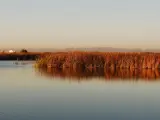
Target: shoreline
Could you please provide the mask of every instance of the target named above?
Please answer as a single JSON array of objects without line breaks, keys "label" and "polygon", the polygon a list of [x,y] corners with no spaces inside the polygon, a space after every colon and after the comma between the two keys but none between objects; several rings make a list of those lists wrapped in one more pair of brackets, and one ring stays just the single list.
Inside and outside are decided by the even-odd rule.
[{"label": "shoreline", "polygon": [[34,60],[34,62],[37,58],[38,60],[38,56],[39,58],[42,53],[38,52],[29,52],[27,53],[0,53],[0,61],[6,61],[21,60],[27,61]]}]

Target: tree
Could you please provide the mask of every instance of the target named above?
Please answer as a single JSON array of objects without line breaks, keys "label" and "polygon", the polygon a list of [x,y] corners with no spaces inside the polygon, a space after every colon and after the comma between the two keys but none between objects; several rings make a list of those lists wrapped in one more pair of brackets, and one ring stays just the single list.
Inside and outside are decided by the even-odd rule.
[{"label": "tree", "polygon": [[19,52],[24,53],[26,53],[29,52],[25,49],[23,49]]}]

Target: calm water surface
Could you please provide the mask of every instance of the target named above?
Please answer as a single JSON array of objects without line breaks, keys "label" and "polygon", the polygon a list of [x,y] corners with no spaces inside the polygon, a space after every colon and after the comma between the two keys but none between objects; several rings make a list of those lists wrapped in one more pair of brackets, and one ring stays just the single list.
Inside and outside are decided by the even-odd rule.
[{"label": "calm water surface", "polygon": [[69,78],[55,77],[48,77],[37,72],[32,66],[32,64],[22,65],[16,65],[11,62],[7,62],[3,61],[5,62],[0,62],[0,120],[160,120],[160,84],[159,80],[153,81],[148,82],[143,80],[136,81],[128,80],[123,81],[121,80],[111,81],[113,80],[107,81],[102,78],[94,77],[89,80],[77,80],[76,78],[72,78],[76,80],[70,80]]}]

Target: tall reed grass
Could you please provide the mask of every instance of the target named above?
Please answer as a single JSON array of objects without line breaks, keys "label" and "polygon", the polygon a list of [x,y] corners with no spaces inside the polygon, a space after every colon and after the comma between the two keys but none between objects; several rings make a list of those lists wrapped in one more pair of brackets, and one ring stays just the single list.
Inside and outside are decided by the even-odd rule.
[{"label": "tall reed grass", "polygon": [[160,53],[124,53],[114,52],[116,53],[110,52],[58,52],[56,53],[47,53],[42,55],[37,60],[36,65],[37,67],[54,68],[60,68],[65,69],[63,68],[81,69],[85,68],[92,69],[100,68],[111,69],[118,69],[116,68],[125,69],[156,69],[160,68]]}]

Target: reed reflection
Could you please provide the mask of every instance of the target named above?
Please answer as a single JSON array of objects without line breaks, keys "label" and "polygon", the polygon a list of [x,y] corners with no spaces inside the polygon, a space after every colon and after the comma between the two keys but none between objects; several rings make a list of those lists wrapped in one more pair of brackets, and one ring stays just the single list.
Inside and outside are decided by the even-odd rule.
[{"label": "reed reflection", "polygon": [[50,78],[56,78],[58,77],[63,79],[76,80],[91,80],[93,78],[99,78],[99,80],[111,81],[116,80],[120,80],[135,81],[139,80],[148,81],[159,81],[160,79],[160,70],[156,69],[157,70],[149,69],[141,69],[143,70],[135,69],[132,70],[128,69],[105,69],[101,68],[95,69],[68,69],[70,68],[62,69],[57,69],[51,68],[43,69],[45,68],[40,68],[35,70],[38,75],[46,76]]}]

